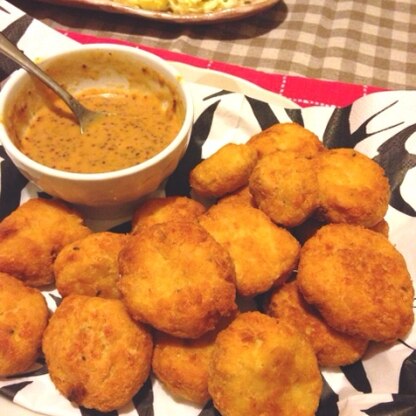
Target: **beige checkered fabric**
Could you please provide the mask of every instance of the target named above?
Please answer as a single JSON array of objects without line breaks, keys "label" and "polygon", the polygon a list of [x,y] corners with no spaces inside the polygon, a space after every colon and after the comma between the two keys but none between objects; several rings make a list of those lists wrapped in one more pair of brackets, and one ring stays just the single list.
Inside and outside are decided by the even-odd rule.
[{"label": "beige checkered fabric", "polygon": [[282,0],[271,9],[258,15],[239,21],[199,26],[164,23],[131,16],[49,5],[31,0],[9,0],[13,4],[52,27],[65,29],[98,36],[113,37],[193,55],[210,60],[217,60],[271,72],[371,85],[395,89],[416,89],[416,1],[409,0]]}]

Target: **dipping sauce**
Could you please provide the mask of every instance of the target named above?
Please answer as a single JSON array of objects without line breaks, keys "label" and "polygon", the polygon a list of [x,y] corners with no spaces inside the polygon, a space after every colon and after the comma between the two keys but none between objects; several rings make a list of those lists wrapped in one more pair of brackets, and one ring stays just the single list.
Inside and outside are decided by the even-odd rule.
[{"label": "dipping sauce", "polygon": [[134,89],[107,89],[91,88],[74,95],[88,108],[106,112],[107,114],[90,124],[83,135],[72,113],[60,99],[49,102],[37,110],[31,119],[19,142],[19,149],[32,159],[46,166],[65,171],[84,173],[96,173],[114,171],[132,166],[151,158],[162,150],[175,138],[181,127],[184,115],[176,99],[162,91],[157,91]]}]

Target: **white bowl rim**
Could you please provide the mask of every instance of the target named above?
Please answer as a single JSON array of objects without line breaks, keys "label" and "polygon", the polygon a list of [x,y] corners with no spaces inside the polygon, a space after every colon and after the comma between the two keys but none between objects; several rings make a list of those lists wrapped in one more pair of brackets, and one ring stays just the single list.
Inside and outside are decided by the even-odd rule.
[{"label": "white bowl rim", "polygon": [[193,123],[193,102],[190,92],[184,82],[183,76],[176,68],[167,61],[152,53],[133,46],[108,43],[95,43],[93,44],[78,45],[65,49],[64,51],[45,56],[41,63],[70,54],[86,50],[110,50],[131,53],[137,53],[139,57],[144,57],[144,64],[156,65],[156,71],[160,67],[172,77],[172,79],[176,79],[184,97],[185,113],[181,128],[174,138],[167,146],[154,156],[138,164],[125,168],[112,171],[96,173],[84,173],[65,171],[49,167],[35,161],[20,151],[10,138],[6,130],[2,116],[5,103],[10,92],[21,78],[28,74],[24,69],[19,69],[14,72],[5,83],[0,91],[0,142],[5,149],[6,153],[11,153],[16,160],[24,166],[33,171],[37,171],[41,174],[70,181],[88,182],[93,181],[105,181],[133,175],[154,165],[164,159],[191,130]]}]

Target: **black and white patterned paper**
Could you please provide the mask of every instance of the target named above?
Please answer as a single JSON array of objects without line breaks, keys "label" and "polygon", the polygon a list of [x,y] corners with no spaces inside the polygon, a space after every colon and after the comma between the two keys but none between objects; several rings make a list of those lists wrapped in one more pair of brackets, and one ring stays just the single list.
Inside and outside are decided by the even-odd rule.
[{"label": "black and white patterned paper", "polygon": [[[404,256],[413,280],[416,276],[416,256],[414,239],[416,235],[416,91],[388,92],[378,93],[362,98],[346,108],[312,107],[304,109],[289,109],[248,97],[240,93],[234,93],[203,85],[188,83],[195,105],[195,122],[189,147],[178,167],[168,180],[163,191],[167,195],[190,195],[188,173],[200,160],[210,155],[227,142],[244,143],[251,135],[277,122],[296,121],[317,134],[328,148],[345,147],[355,148],[377,161],[385,170],[391,184],[392,196],[386,218],[390,226],[390,239]],[[372,344],[363,359],[352,365],[331,369],[322,369],[324,386],[317,416],[416,416],[416,327],[405,339],[401,339],[392,345]],[[60,395],[51,382],[44,361],[40,358],[35,369],[24,375],[0,379],[0,392],[19,406],[50,416],[100,416],[101,412],[77,407]],[[125,408],[105,414],[113,416],[220,416],[209,401],[203,409],[176,401],[151,377]],[[36,54],[30,46],[30,41],[38,38],[35,33],[48,33],[50,44],[52,36],[56,36],[55,47],[63,47],[67,42],[63,36],[24,15],[4,1],[0,1],[0,29],[9,35],[25,49],[32,51],[32,57]],[[0,147],[1,168],[0,219],[6,216],[27,199],[40,195],[47,197],[21,176]],[[59,302],[59,294],[53,290],[43,292],[52,311]],[[0,59],[0,69],[6,77],[11,69]],[[11,9],[17,19],[6,19]],[[124,230],[129,224],[120,224],[119,229]]]}]

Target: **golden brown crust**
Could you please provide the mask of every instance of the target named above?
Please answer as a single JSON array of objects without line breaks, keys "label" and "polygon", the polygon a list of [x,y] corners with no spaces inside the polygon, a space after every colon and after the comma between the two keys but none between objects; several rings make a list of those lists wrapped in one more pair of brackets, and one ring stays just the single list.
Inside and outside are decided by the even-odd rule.
[{"label": "golden brown crust", "polygon": [[205,197],[219,197],[232,192],[246,185],[252,170],[257,162],[257,151],[244,144],[238,144],[230,143],[225,145],[212,155],[198,164],[190,173],[189,179],[191,188],[199,195]]},{"label": "golden brown crust", "polygon": [[71,294],[80,294],[92,296],[99,296],[107,298],[119,298],[120,294],[117,286],[117,282],[119,277],[118,262],[118,257],[119,253],[128,240],[129,236],[110,232],[98,232],[89,235],[81,239],[66,245],[59,253],[54,263],[54,271],[56,282],[56,287],[63,298]]},{"label": "golden brown crust", "polygon": [[317,214],[322,221],[332,223],[349,223],[371,227],[383,220],[387,210],[390,196],[390,190],[388,180],[381,166],[368,157],[353,149],[339,148],[329,150],[320,154],[316,159],[316,166],[319,188],[319,208]]},{"label": "golden brown crust", "polygon": [[293,326],[302,332],[309,340],[314,350],[318,360],[319,365],[330,367],[348,365],[353,363],[361,358],[367,349],[368,341],[355,337],[349,336],[333,329],[327,324],[317,310],[310,305],[306,303],[303,297],[298,290],[296,280],[294,280],[271,292],[266,307],[267,314]]},{"label": "golden brown crust", "polygon": [[371,227],[370,228],[370,229],[379,233],[383,235],[388,238],[389,234],[389,230],[390,228],[388,222],[384,219],[383,219]]},{"label": "golden brown crust", "polygon": [[262,158],[257,164],[253,171],[249,181],[249,188],[258,207],[263,211],[276,223],[288,227],[293,227],[302,223],[314,212],[318,205],[318,186],[316,174],[312,160],[308,159],[293,152],[287,152],[277,151]]},{"label": "golden brown crust", "polygon": [[298,270],[298,286],[308,303],[315,305],[328,323],[339,331],[370,340],[389,342],[407,334],[413,324],[413,301],[414,291],[404,258],[383,235],[360,226],[345,224],[330,224],[321,228],[303,245]]},{"label": "golden brown crust", "polygon": [[257,150],[259,159],[276,151],[291,151],[297,154],[308,158],[314,156],[325,149],[324,145],[315,134],[296,123],[277,123],[257,134],[251,137],[247,143],[249,146]]},{"label": "golden brown crust", "polygon": [[242,204],[246,206],[257,207],[252,194],[251,193],[248,185],[245,186],[219,199],[218,202],[225,203]]},{"label": "golden brown crust", "polygon": [[219,332],[225,329],[236,317],[239,311],[235,311],[234,314],[221,320],[215,329],[205,334],[197,339],[188,339],[173,337],[158,331],[155,334],[155,345],[152,363],[152,368],[154,373],[157,378],[171,394],[179,399],[202,405],[210,398],[208,390],[208,371],[215,340]]},{"label": "golden brown crust", "polygon": [[235,276],[234,267],[227,251],[216,242],[201,226],[193,222],[167,222],[147,227],[138,234],[133,235],[119,256],[121,276],[119,285],[125,304],[134,318],[147,323],[162,331],[178,337],[197,338],[210,330],[214,329],[221,317],[230,315],[236,308],[235,301]]},{"label": "golden brown crust", "polygon": [[78,295],[70,295],[63,300],[53,315],[45,332],[42,345],[51,378],[58,390],[70,400],[81,406],[106,412],[119,408],[127,403],[146,381],[150,372],[153,344],[151,336],[147,328],[132,321],[120,300]]},{"label": "golden brown crust", "polygon": [[6,376],[20,373],[29,369],[34,363],[40,352],[42,336],[47,324],[49,314],[45,299],[37,289],[25,286],[21,281],[10,275],[0,272],[0,376]]},{"label": "golden brown crust", "polygon": [[[291,233],[295,236],[302,245],[311,237],[315,234],[317,230],[326,224],[318,220],[314,217],[309,217],[306,221],[299,225],[290,229]],[[370,228],[369,229],[379,233],[387,237],[389,233],[389,223],[384,219]]]},{"label": "golden brown crust", "polygon": [[147,200],[140,205],[134,213],[132,220],[132,232],[134,233],[140,230],[141,227],[150,226],[159,223],[170,221],[187,221],[196,220],[198,216],[205,212],[206,210],[205,206],[199,202],[190,198],[182,196],[171,196],[167,197],[154,198]]},{"label": "golden brown crust", "polygon": [[223,416],[259,415],[266,416],[313,416],[318,406],[322,385],[322,381],[315,355],[309,342],[294,328],[258,312],[248,312],[242,314],[217,336],[209,370],[208,386],[215,406]]},{"label": "golden brown crust", "polygon": [[166,389],[172,394],[180,399],[201,405],[205,403],[209,399],[208,386],[208,368],[216,335],[214,332],[210,332],[197,339],[183,339],[170,336],[162,333],[158,333],[155,338],[155,346],[152,364],[152,368],[158,380],[162,382]]},{"label": "golden brown crust", "polygon": [[62,203],[38,198],[30,200],[20,206],[0,223],[0,271],[11,274],[23,281],[27,285],[36,287],[53,283],[54,279],[52,266],[56,256],[66,244],[92,233],[83,223],[82,217]]},{"label": "golden brown crust", "polygon": [[200,224],[221,244],[228,250],[235,266],[237,290],[242,296],[253,296],[267,291],[274,285],[281,283],[290,275],[297,263],[299,252],[299,244],[293,236],[286,230],[277,226],[260,210],[252,207],[239,204],[222,203],[220,202],[212,207],[198,219]]}]

